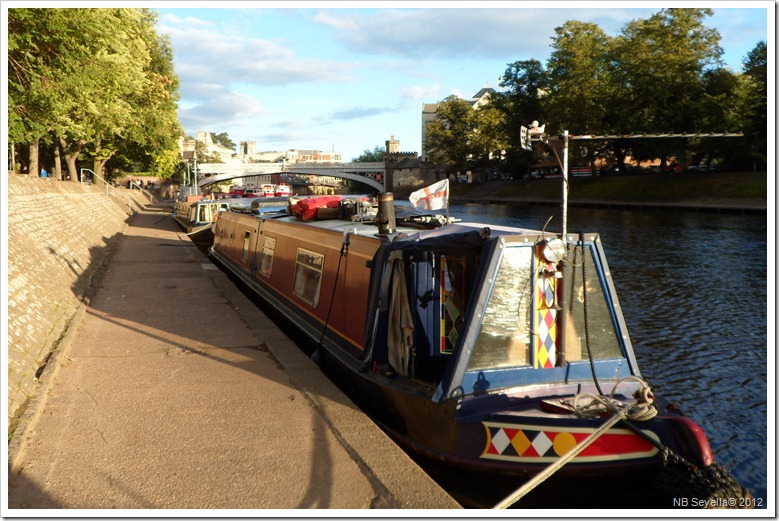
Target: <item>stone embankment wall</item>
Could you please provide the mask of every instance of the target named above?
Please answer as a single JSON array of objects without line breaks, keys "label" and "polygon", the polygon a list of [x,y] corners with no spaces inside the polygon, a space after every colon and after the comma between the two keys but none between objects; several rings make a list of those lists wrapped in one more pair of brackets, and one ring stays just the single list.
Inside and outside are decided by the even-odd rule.
[{"label": "stone embankment wall", "polygon": [[7,221],[8,263],[7,283],[8,295],[8,407],[9,429],[13,430],[16,418],[23,412],[26,403],[36,390],[38,373],[51,355],[89,290],[92,278],[124,230],[128,216],[149,204],[149,198],[134,190],[111,188],[112,195],[107,194],[104,186],[92,186],[49,178],[31,178],[21,175],[8,175],[8,217]]}]

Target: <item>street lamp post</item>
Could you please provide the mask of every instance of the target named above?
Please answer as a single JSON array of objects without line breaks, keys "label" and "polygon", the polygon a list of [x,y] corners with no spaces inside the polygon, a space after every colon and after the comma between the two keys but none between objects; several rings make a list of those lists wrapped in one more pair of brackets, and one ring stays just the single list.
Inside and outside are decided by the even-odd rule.
[{"label": "street lamp post", "polygon": [[568,145],[569,139],[568,130],[565,130],[562,135],[563,147],[562,170],[563,183],[562,190],[562,198],[563,202],[562,207],[562,236],[561,238],[564,244],[567,244],[567,223],[568,189]]}]

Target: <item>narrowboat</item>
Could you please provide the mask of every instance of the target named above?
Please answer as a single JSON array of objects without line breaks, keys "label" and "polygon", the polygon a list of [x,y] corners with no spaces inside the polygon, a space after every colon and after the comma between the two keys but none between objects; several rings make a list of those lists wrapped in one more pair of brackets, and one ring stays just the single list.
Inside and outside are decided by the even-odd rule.
[{"label": "narrowboat", "polygon": [[213,236],[212,227],[217,218],[218,212],[229,208],[229,200],[225,199],[215,200],[209,197],[201,195],[192,195],[184,197],[176,202],[173,213],[173,217],[191,239],[202,251],[206,251],[213,242]]},{"label": "narrowboat", "polygon": [[206,252],[213,242],[213,226],[217,219],[218,212],[229,211],[256,215],[266,213],[273,213],[285,209],[288,198],[265,198],[259,199],[251,197],[216,199],[203,195],[187,196],[176,202],[173,213],[174,218],[191,239],[202,251]]},{"label": "narrowboat", "polygon": [[749,495],[715,459],[704,431],[675,405],[657,394],[641,376],[600,237],[595,233],[564,234],[456,221],[446,215],[418,212],[394,203],[390,192],[373,199],[343,197],[336,207],[330,199],[324,212],[306,219],[293,210],[267,217],[221,211],[216,222],[210,256],[286,320],[315,348],[313,357],[350,398],[464,506],[480,508],[673,508],[679,498],[729,498]]},{"label": "narrowboat", "polygon": [[226,209],[228,204],[225,200],[215,200],[202,195],[189,195],[177,201],[173,213],[173,217],[187,233],[193,233],[205,228],[210,228],[216,219],[217,214],[220,208]]}]

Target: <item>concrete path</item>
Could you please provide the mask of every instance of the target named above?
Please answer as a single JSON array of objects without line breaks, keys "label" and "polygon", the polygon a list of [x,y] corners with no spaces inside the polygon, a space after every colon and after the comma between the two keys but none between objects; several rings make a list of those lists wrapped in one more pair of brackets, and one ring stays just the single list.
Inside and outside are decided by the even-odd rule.
[{"label": "concrete path", "polygon": [[189,241],[171,218],[169,204],[149,206],[131,220],[88,305],[84,305],[42,377],[42,395],[32,403],[9,445],[9,509],[275,509],[460,508],[457,503],[445,493],[372,423],[321,373],[317,367]]}]

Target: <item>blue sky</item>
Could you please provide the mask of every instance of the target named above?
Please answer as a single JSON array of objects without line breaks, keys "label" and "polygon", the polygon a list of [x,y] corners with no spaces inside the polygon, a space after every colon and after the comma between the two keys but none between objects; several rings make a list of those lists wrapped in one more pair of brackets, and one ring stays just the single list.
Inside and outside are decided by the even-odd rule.
[{"label": "blue sky", "polygon": [[255,141],[257,151],[300,149],[337,150],[346,162],[394,136],[403,151],[420,152],[422,106],[453,94],[468,98],[485,86],[498,87],[498,79],[510,63],[531,58],[547,63],[554,29],[569,19],[595,23],[610,35],[617,35],[631,20],[647,18],[665,7],[711,7],[715,12],[705,23],[720,32],[724,63],[737,72],[745,56],[761,40],[767,41],[769,52],[773,53],[774,2],[546,2],[541,10],[538,2],[483,2],[478,4],[453,2],[287,2],[153,3],[159,12],[158,32],[169,35],[175,54],[175,69],[181,81],[179,117],[187,134],[194,135],[197,131],[226,132],[234,142]]}]

